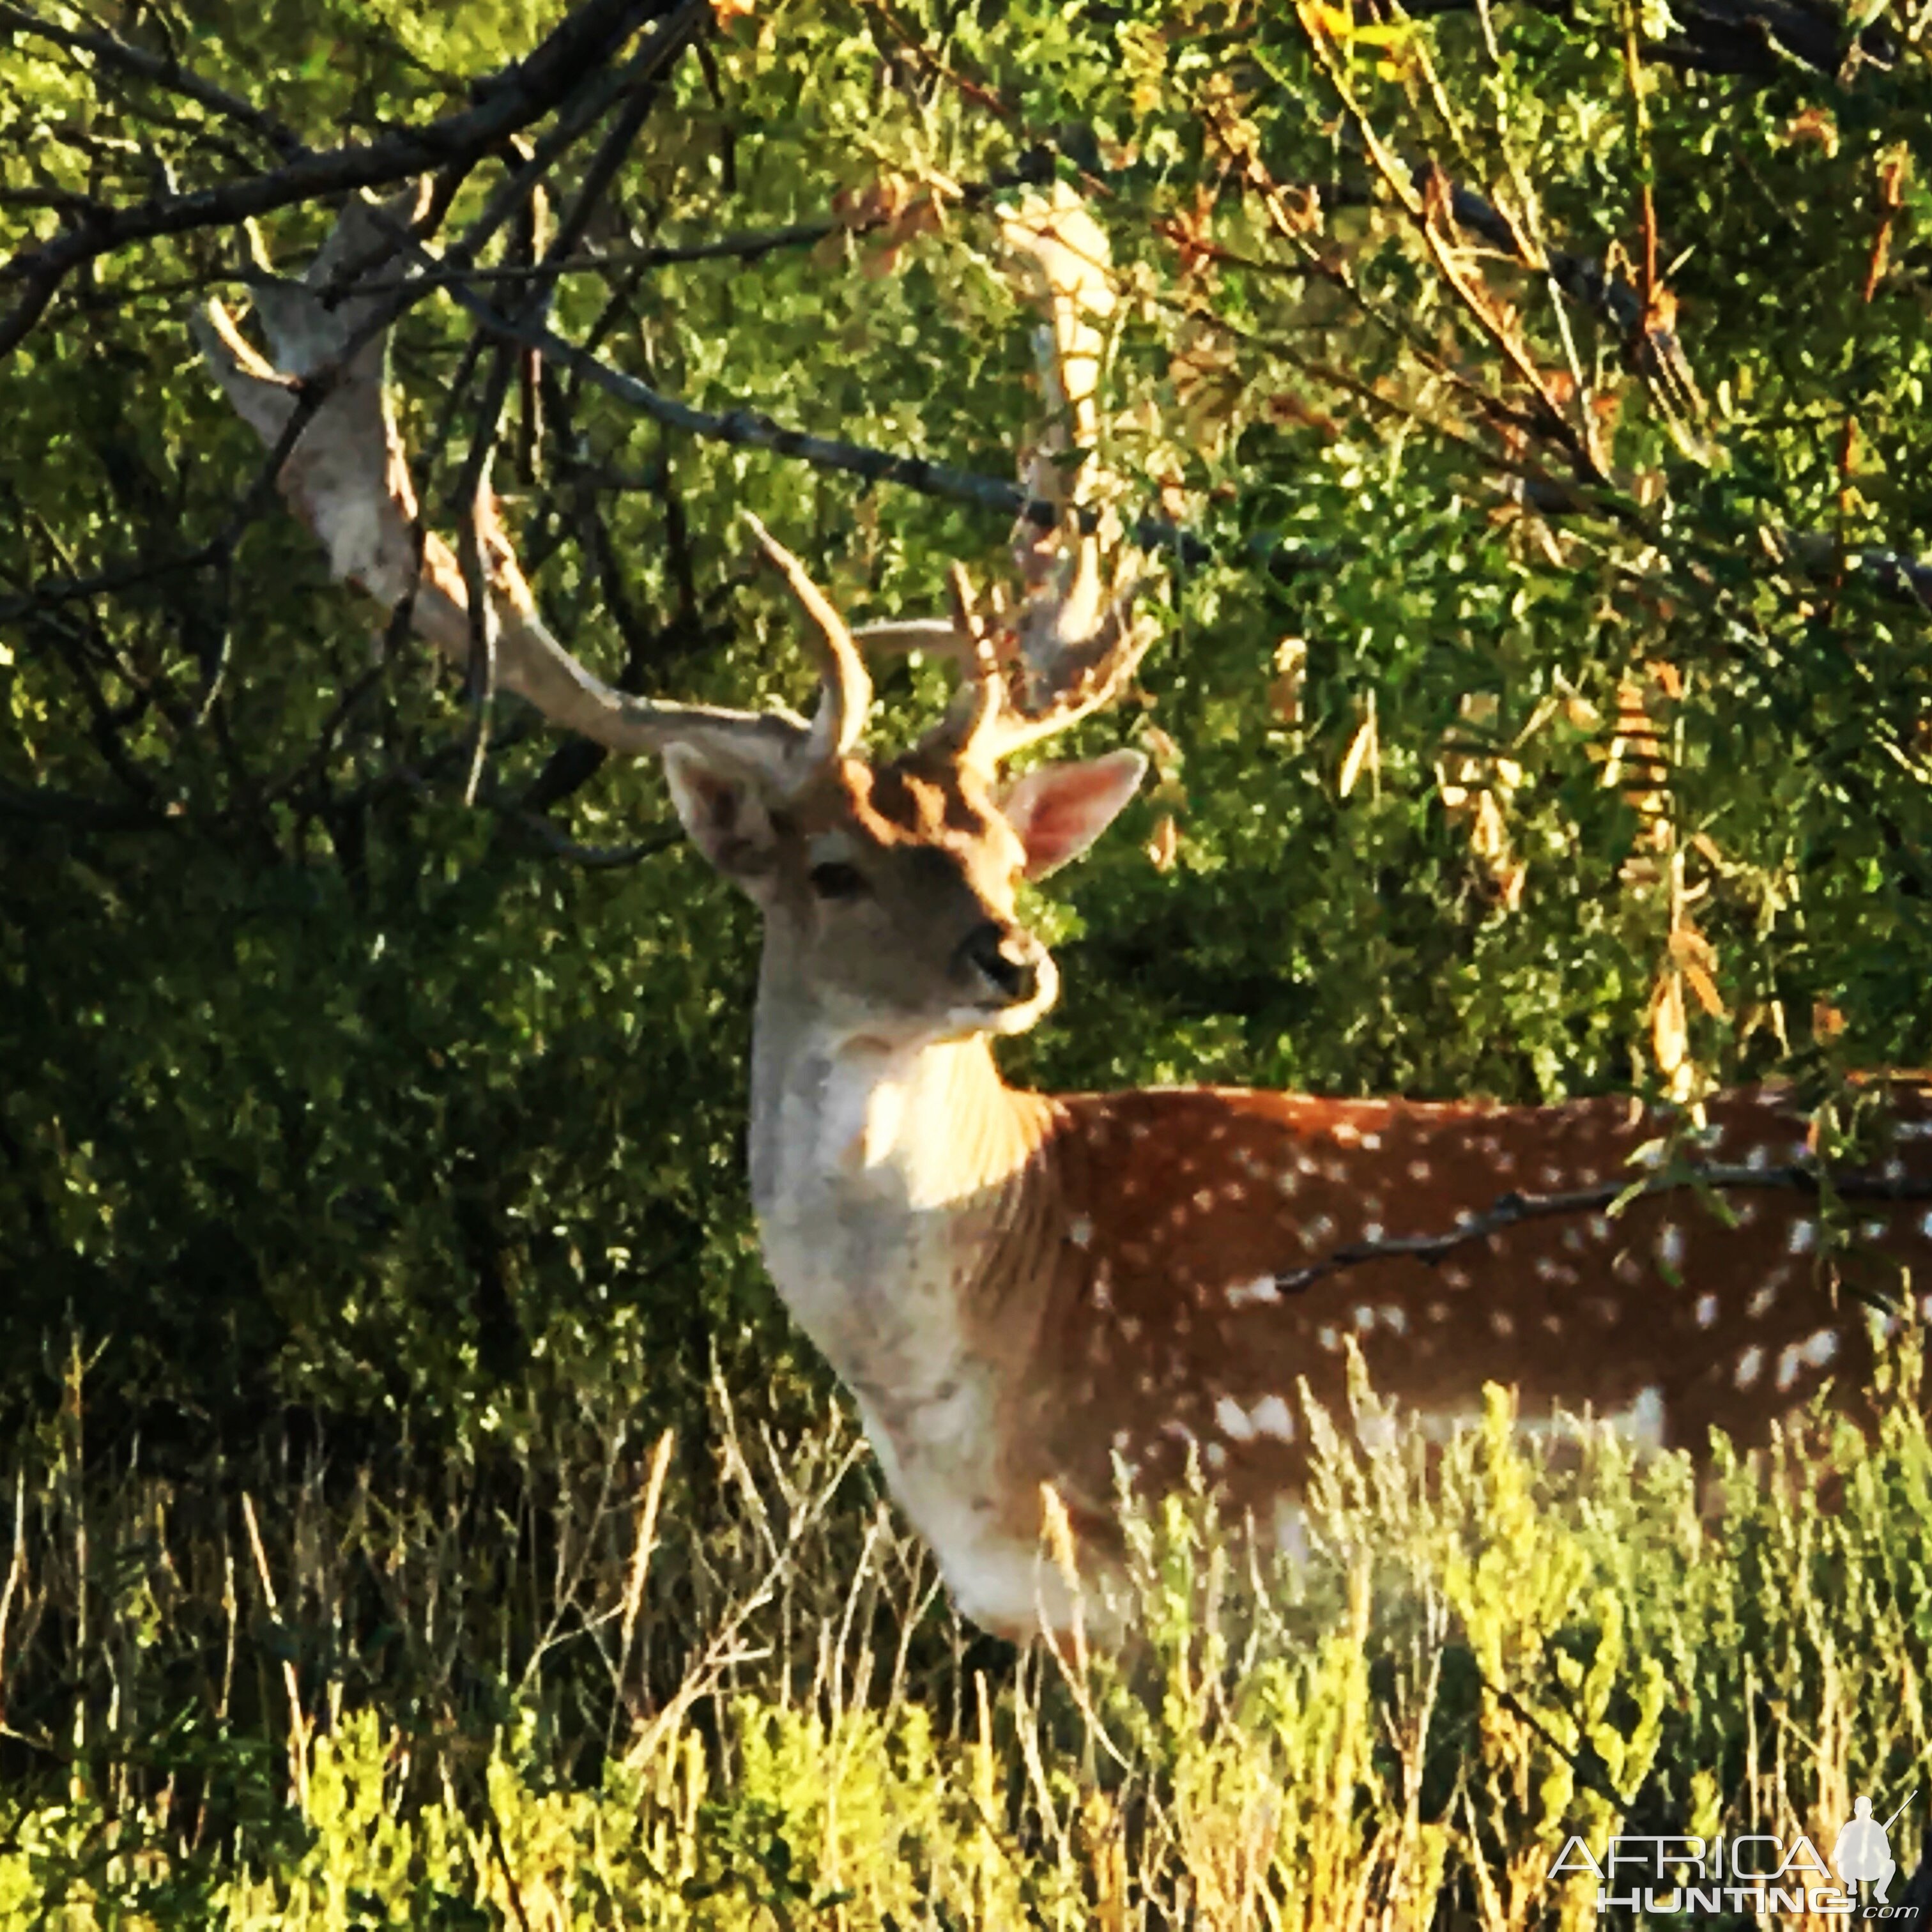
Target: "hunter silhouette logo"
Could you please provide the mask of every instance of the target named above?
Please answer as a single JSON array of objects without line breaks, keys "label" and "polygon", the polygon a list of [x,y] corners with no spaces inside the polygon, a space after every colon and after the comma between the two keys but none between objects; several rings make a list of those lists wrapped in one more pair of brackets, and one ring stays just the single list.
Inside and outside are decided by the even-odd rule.
[{"label": "hunter silhouette logo", "polygon": [[1810,1838],[1748,1833],[1706,1839],[1690,1834],[1617,1836],[1609,1840],[1600,1856],[1575,1835],[1568,1840],[1550,1872],[1552,1879],[1588,1873],[1598,1880],[1597,1908],[1600,1915],[1619,1908],[1662,1917],[1754,1914],[1759,1918],[1806,1913],[1918,1926],[1922,1916],[1918,1905],[1892,1903],[1888,1888],[1898,1870],[1889,1836],[1918,1794],[1916,1790],[1881,1823],[1869,1796],[1856,1797],[1853,1814],[1833,1840],[1828,1866]]},{"label": "hunter silhouette logo", "polygon": [[1872,1820],[1872,1799],[1863,1795],[1855,1799],[1854,1816],[1840,1832],[1832,1855],[1832,1863],[1843,1885],[1856,1895],[1862,1882],[1875,1884],[1874,1901],[1882,1904],[1888,1902],[1887,1888],[1898,1868],[1891,1852],[1888,1834],[1916,1793],[1915,1790],[1882,1826]]}]

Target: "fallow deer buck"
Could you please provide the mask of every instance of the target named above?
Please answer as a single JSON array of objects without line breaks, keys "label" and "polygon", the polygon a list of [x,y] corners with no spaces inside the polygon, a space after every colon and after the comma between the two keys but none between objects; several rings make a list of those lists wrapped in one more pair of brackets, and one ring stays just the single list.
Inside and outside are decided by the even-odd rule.
[{"label": "fallow deer buck", "polygon": [[[1784,1091],[1766,1088],[1717,1097],[1688,1157],[1612,1214],[1640,1148],[1665,1130],[1615,1098],[1534,1108],[1195,1088],[1055,1096],[1015,1090],[1001,1080],[990,1042],[1034,1026],[1055,998],[1054,964],[1015,916],[1015,890],[1080,854],[1134,794],[1144,761],[1131,751],[999,778],[1001,760],[1096,706],[1130,669],[1141,641],[1118,600],[1094,598],[1090,550],[1076,558],[1075,593],[1042,569],[1020,620],[1045,699],[1028,712],[958,587],[954,621],[963,689],[944,722],[902,756],[872,763],[860,753],[871,692],[858,644],[794,558],[753,526],[809,623],[823,680],[814,718],[651,702],[610,690],[554,641],[502,539],[491,534],[488,591],[500,682],[556,722],[620,752],[656,752],[689,837],[764,916],[751,1081],[750,1168],[766,1262],[785,1302],[855,1397],[892,1492],[932,1545],[959,1607],[986,1628],[1016,1635],[1069,1614],[1057,1580],[1036,1563],[1043,1484],[1053,1485],[1096,1568],[1114,1549],[1117,1466],[1144,1489],[1175,1484],[1196,1460],[1230,1505],[1269,1523],[1307,1474],[1310,1400],[1342,1415],[1351,1350],[1397,1405],[1438,1418],[1472,1412],[1486,1381],[1515,1385],[1525,1412],[1588,1408],[1660,1442],[1700,1444],[1713,1425],[1748,1442],[1831,1378],[1856,1391],[1871,1370],[1881,1316],[1825,1270],[1806,1120]],[[462,572],[432,535],[419,545],[378,334],[343,361],[376,298],[315,298],[340,265],[380,255],[375,214],[352,206],[306,279],[257,295],[268,362],[214,309],[202,341],[234,406],[271,445],[284,431],[299,381],[331,368],[334,386],[288,460],[282,486],[346,578],[389,608],[412,592],[415,628],[460,665],[472,646]],[[1895,1082],[1889,1146],[1869,1168],[1834,1177],[1868,1249],[1932,1286],[1932,1086]]]}]

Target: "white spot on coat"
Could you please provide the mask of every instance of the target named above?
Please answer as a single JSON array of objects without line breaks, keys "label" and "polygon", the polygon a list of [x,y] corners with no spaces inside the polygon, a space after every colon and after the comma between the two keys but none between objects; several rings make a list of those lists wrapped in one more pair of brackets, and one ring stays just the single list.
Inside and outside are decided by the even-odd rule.
[{"label": "white spot on coat", "polygon": [[1282,1298],[1276,1282],[1272,1276],[1261,1276],[1232,1286],[1227,1291],[1226,1300],[1230,1307],[1278,1302]]},{"label": "white spot on coat", "polygon": [[1400,1432],[1396,1418],[1384,1412],[1374,1411],[1357,1417],[1354,1432],[1363,1448],[1371,1454],[1385,1453],[1395,1448]]},{"label": "white spot on coat", "polygon": [[1252,1441],[1257,1431],[1246,1409],[1232,1396],[1223,1396],[1216,1401],[1214,1414],[1216,1424],[1223,1435],[1233,1442],[1244,1443]]},{"label": "white spot on coat", "polygon": [[1256,1404],[1251,1413],[1252,1426],[1260,1434],[1286,1442],[1292,1442],[1296,1438],[1295,1419],[1284,1399],[1279,1394],[1269,1394]]},{"label": "white spot on coat", "polygon": [[1780,1353],[1776,1373],[1776,1387],[1781,1394],[1794,1387],[1803,1368],[1820,1369],[1828,1365],[1837,1353],[1838,1342],[1835,1331],[1820,1329],[1802,1341],[1787,1345]]},{"label": "white spot on coat", "polygon": [[1826,1328],[1815,1331],[1800,1345],[1799,1352],[1802,1360],[1814,1370],[1826,1367],[1836,1358],[1840,1345],[1840,1336],[1835,1330]]}]

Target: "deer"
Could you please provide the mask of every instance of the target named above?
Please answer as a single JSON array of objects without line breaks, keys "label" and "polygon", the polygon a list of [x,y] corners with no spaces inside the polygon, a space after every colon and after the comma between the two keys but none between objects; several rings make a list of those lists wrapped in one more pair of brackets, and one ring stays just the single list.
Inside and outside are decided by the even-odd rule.
[{"label": "deer", "polygon": [[[1050,568],[1030,524],[1019,545],[1031,592],[1012,620],[982,614],[956,567],[946,617],[853,630],[792,554],[752,519],[752,538],[795,602],[819,675],[813,716],[650,700],[613,690],[547,629],[500,527],[479,502],[480,574],[421,524],[386,383],[377,296],[336,286],[346,267],[383,258],[382,211],[354,201],[303,278],[256,290],[265,355],[218,304],[197,320],[202,350],[232,406],[283,460],[280,488],[348,580],[461,668],[487,617],[500,688],[615,753],[656,755],[688,840],[762,919],[748,1105],[750,1189],[771,1280],[855,1403],[890,1492],[928,1544],[958,1610],[988,1631],[1016,1639],[1067,1626],[1088,1580],[1115,1574],[1120,1484],[1152,1495],[1195,1480],[1286,1544],[1312,1470],[1316,1413],[1346,1415],[1354,1364],[1395,1406],[1444,1427],[1478,1409],[1486,1384],[1513,1387],[1524,1416],[1588,1411],[1649,1446],[1753,1442],[1829,1385],[1857,1400],[1889,1333],[1931,1311],[1932,1194],[1932,1079],[1888,1078],[1885,1141],[1868,1162],[1826,1175],[1793,1092],[1774,1084],[1714,1095],[1694,1134],[1618,1096],[1535,1106],[1188,1088],[1049,1095],[1007,1084],[994,1045],[1038,1025],[1055,1003],[1055,962],[1016,911],[1018,890],[1078,859],[1136,795],[1148,761],[1130,748],[1004,776],[1007,760],[1100,710],[1121,690],[1146,642],[1121,596],[1100,594],[1090,531]],[[949,646],[959,687],[941,721],[896,756],[866,752],[872,690],[866,655],[911,643]],[[1052,1490],[1072,1530],[1078,1570],[1070,1580],[1040,1562],[1043,1491]],[[1838,1258],[1819,1190],[1828,1181],[1857,1238]],[[1092,344],[1062,314],[1052,354],[1063,374]],[[293,412],[326,375],[325,398],[301,426]],[[1052,286],[1056,242],[1034,236]]]}]

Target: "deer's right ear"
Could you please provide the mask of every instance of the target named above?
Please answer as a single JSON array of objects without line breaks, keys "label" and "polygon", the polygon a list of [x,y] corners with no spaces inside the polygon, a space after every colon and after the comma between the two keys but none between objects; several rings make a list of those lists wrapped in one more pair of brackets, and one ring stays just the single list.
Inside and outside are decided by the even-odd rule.
[{"label": "deer's right ear", "polygon": [[757,777],[740,765],[712,758],[691,745],[674,742],[664,746],[661,755],[675,809],[688,836],[706,859],[722,874],[755,898],[760,897],[775,877],[778,840]]},{"label": "deer's right ear", "polygon": [[1042,766],[1014,781],[1000,796],[1000,807],[1026,850],[1026,877],[1036,880],[1077,857],[1096,839],[1130,800],[1145,773],[1148,760],[1138,751],[1120,750],[1084,762]]}]

